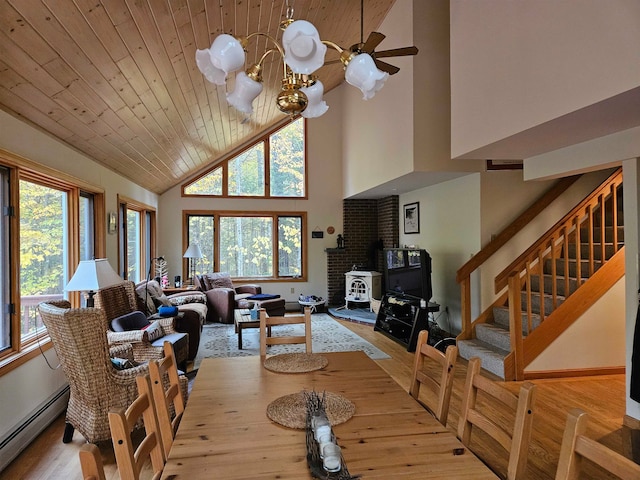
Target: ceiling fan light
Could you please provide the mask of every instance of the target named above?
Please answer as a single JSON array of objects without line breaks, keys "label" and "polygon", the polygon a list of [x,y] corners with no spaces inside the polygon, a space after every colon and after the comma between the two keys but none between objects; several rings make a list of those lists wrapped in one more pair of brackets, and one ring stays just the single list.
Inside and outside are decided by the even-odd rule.
[{"label": "ceiling fan light", "polygon": [[226,74],[236,71],[242,68],[245,62],[245,52],[239,40],[233,36],[228,34],[220,34],[213,42],[209,50],[211,58],[211,62],[215,68],[222,70]]},{"label": "ceiling fan light", "polygon": [[311,74],[324,64],[324,59],[327,48],[321,41],[319,34],[314,25],[307,21],[303,20],[296,20],[285,29],[282,37],[282,41],[285,53],[284,61],[291,69],[294,73],[301,74]]},{"label": "ceiling fan light", "polygon": [[196,50],[196,63],[198,68],[208,81],[217,85],[224,85],[226,82],[226,73],[220,69],[216,68],[211,61],[209,49]]},{"label": "ceiling fan light", "polygon": [[323,99],[323,83],[317,79],[314,84],[310,86],[299,89],[307,96],[308,104],[305,110],[301,114],[302,117],[309,118],[314,118],[319,117],[327,111],[329,107]]},{"label": "ceiling fan light", "polygon": [[389,74],[378,69],[375,64],[371,56],[365,53],[361,53],[351,59],[346,67],[345,78],[348,83],[358,88],[362,91],[364,101],[374,97],[375,93],[381,89],[388,78]]},{"label": "ceiling fan light", "polygon": [[239,72],[236,76],[234,92],[227,94],[227,100],[229,104],[241,112],[248,114],[253,114],[252,101],[262,92],[263,84],[248,77],[245,72]]}]

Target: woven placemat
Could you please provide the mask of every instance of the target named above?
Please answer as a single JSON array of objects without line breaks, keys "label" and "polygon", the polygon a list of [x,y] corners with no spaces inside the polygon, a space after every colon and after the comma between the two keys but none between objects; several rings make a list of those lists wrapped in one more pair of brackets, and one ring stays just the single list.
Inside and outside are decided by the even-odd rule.
[{"label": "woven placemat", "polygon": [[[267,406],[267,416],[273,421],[288,428],[302,429],[306,429],[307,403],[304,391],[297,393],[283,396],[276,399]],[[324,392],[325,398],[325,410],[328,419],[332,425],[337,425],[345,422],[351,418],[355,412],[355,405],[350,401],[341,395],[330,392]]]},{"label": "woven placemat", "polygon": [[327,366],[328,360],[326,357],[319,354],[307,353],[287,353],[276,355],[266,358],[263,364],[264,368],[274,372],[283,373],[301,373],[319,370]]}]

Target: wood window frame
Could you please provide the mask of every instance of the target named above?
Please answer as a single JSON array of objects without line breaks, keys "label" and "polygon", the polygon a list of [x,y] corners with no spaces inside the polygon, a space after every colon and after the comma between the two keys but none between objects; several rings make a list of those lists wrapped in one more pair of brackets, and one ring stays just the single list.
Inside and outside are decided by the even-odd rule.
[{"label": "wood window frame", "polygon": [[[287,118],[277,124],[271,129],[257,137],[253,138],[239,147],[226,154],[212,165],[189,181],[181,185],[181,196],[188,198],[228,198],[239,199],[243,198],[254,199],[288,199],[303,200],[308,199],[308,183],[309,173],[308,169],[307,124],[307,120],[303,118],[304,126],[304,149],[303,153],[304,159],[304,196],[295,197],[285,196],[271,196],[270,191],[270,137],[277,132],[285,127],[293,121]],[[265,194],[260,196],[256,195],[244,196],[228,194],[228,163],[259,143],[264,143],[265,179]],[[222,195],[206,194],[191,194],[185,193],[185,189],[202,178],[203,178],[218,168],[222,168]]]},{"label": "wood window frame", "polygon": [[[272,217],[276,220],[274,224],[273,253],[273,270],[276,275],[269,277],[232,277],[235,282],[249,282],[253,281],[263,283],[288,282],[306,282],[308,277],[308,267],[307,212],[299,211],[241,211],[219,210],[183,210],[183,217],[182,222],[183,226],[182,251],[185,251],[188,246],[189,216],[212,216],[214,227],[214,251],[213,270],[218,271],[220,263],[220,217]],[[302,218],[301,235],[301,262],[302,274],[297,277],[277,277],[279,254],[277,228],[277,217],[298,217]],[[189,274],[189,268],[188,259],[183,259],[182,266],[183,278],[187,278]]]},{"label": "wood window frame", "polygon": [[[103,189],[70,175],[40,164],[2,149],[0,149],[0,164],[9,171],[9,202],[13,209],[13,213],[9,219],[9,302],[12,306],[10,317],[11,334],[9,348],[0,353],[0,377],[53,347],[46,331],[27,342],[22,342],[20,331],[20,315],[21,307],[19,286],[20,264],[20,200],[19,181],[24,180],[63,190],[68,196],[68,213],[70,220],[67,233],[69,238],[67,267],[69,272],[74,272],[79,260],[79,200],[81,191],[92,195],[94,204],[93,212],[94,218],[94,251],[97,258],[106,257],[106,232],[105,193]],[[80,306],[80,292],[69,292],[69,300],[75,308]]]}]

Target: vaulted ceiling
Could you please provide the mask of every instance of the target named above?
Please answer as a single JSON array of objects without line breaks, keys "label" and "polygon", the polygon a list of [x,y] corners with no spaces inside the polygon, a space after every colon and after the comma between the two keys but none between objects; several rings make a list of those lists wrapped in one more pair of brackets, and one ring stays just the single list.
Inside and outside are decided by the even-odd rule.
[{"label": "vaulted ceiling", "polygon": [[[206,81],[195,64],[195,49],[208,48],[219,33],[243,35],[260,30],[280,39],[279,22],[286,17],[287,0],[0,0],[0,108],[56,137],[105,166],[153,192],[162,193],[194,173],[214,163],[283,119],[274,101],[280,86],[282,66],[272,54],[263,67],[264,91],[254,103],[254,114],[247,116],[226,105],[225,95],[234,85],[216,86]],[[323,40],[330,40],[345,48],[361,41],[361,0],[288,0],[296,19],[306,19],[316,26]],[[395,0],[365,0],[363,30],[365,40],[369,32],[378,28]],[[342,64],[335,63],[323,66],[317,73],[327,91],[339,85],[344,78]],[[248,45],[247,61],[256,61],[267,48],[264,40],[252,39]],[[326,62],[339,58],[337,52],[328,49]]]}]

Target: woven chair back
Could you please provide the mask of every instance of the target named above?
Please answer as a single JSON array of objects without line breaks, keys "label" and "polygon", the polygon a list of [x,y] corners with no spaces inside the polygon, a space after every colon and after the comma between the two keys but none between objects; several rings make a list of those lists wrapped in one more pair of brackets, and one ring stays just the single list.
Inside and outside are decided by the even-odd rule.
[{"label": "woven chair back", "polygon": [[69,383],[70,389],[70,396],[66,414],[67,424],[78,430],[88,442],[93,443],[110,439],[110,433],[107,416],[110,408],[128,405],[137,394],[135,376],[148,371],[146,365],[123,370],[116,370],[111,362],[107,340],[105,313],[97,308],[71,308],[68,301],[63,300],[58,302],[40,303],[39,308],[40,315],[47,329],[60,363]]}]

